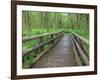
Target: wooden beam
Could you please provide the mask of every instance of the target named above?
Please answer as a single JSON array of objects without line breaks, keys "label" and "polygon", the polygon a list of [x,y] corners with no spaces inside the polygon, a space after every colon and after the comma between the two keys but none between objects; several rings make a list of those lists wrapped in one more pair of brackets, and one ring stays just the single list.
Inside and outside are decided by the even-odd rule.
[{"label": "wooden beam", "polygon": [[34,39],[38,39],[38,38],[50,35],[55,34],[63,32],[61,31],[57,32],[47,33],[40,35],[36,35],[27,37],[23,37],[22,40],[24,42],[29,41]]},{"label": "wooden beam", "polygon": [[[52,45],[42,52],[35,58],[32,64],[33,65],[26,65],[28,66],[24,68],[32,68],[39,60],[45,53],[46,55],[46,51],[47,52],[59,41],[63,36],[62,34]],[[25,64],[25,63],[24,62],[24,64]]]},{"label": "wooden beam", "polygon": [[71,41],[72,39],[73,48],[75,55],[76,62],[78,66],[81,66],[82,64],[79,56],[77,52],[77,51],[74,40],[72,37]]},{"label": "wooden beam", "polygon": [[81,55],[81,56],[83,60],[86,65],[89,65],[89,62],[87,57],[80,47],[75,39],[74,38],[75,45],[76,45],[80,55]]},{"label": "wooden beam", "polygon": [[48,43],[49,43],[54,40],[60,37],[62,34],[59,34],[58,36],[51,39],[40,44],[35,47],[32,48],[26,51],[23,51],[22,54],[23,56],[27,55],[27,54],[32,52],[38,49]]},{"label": "wooden beam", "polygon": [[88,40],[77,34],[73,32],[71,32],[74,36],[78,37],[82,42],[89,46],[89,40]]}]

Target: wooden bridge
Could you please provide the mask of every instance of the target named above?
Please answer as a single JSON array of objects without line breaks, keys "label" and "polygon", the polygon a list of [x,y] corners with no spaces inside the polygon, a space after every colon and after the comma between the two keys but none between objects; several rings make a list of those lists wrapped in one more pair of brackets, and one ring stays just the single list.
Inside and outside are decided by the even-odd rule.
[{"label": "wooden bridge", "polygon": [[[34,40],[38,40],[39,42],[39,44],[38,45],[27,50],[23,51],[23,66],[24,64],[23,68],[38,68],[55,67],[59,67],[76,66],[84,66],[89,65],[89,56],[88,52],[86,48],[89,48],[89,41],[78,35],[76,33],[70,32],[70,34],[64,34],[61,30],[60,32],[50,33],[45,34],[36,36],[26,37],[23,38],[23,43],[29,41]],[[38,53],[38,54],[33,60],[30,64],[25,63],[25,57],[28,56],[30,58],[32,58],[32,55]],[[45,49],[45,45],[49,44],[47,45],[50,45],[46,48]]]}]

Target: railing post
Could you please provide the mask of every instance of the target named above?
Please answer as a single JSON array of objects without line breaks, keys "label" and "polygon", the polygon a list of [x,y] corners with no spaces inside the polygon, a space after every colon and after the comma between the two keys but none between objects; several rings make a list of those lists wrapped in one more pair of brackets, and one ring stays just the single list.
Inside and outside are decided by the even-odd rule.
[{"label": "railing post", "polygon": [[[43,37],[40,37],[39,39],[39,43],[40,45],[43,41]],[[44,46],[42,46],[39,48],[39,52],[43,51],[44,50]]]},{"label": "railing post", "polygon": [[[54,34],[51,34],[51,40],[54,36]],[[51,45],[54,41],[53,39],[51,42]]]}]

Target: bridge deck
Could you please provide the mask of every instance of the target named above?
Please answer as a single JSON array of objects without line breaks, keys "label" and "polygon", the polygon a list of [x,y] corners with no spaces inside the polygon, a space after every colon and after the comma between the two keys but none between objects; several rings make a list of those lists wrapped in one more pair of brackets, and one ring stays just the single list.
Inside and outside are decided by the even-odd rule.
[{"label": "bridge deck", "polygon": [[71,35],[65,35],[54,47],[50,49],[51,50],[47,52],[34,66],[34,68],[39,68],[54,67],[60,67],[73,66],[77,66],[74,54],[72,43],[70,36]]}]

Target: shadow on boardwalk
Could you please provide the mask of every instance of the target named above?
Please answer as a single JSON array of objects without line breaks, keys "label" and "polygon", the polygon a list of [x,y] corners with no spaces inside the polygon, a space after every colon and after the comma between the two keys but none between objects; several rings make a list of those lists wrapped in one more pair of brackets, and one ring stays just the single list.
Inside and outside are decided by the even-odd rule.
[{"label": "shadow on boardwalk", "polygon": [[64,35],[64,37],[52,48],[46,53],[45,54],[33,67],[36,68],[40,68],[55,67],[60,67],[73,66],[77,66],[74,54],[72,43],[70,35],[68,34],[69,35]]}]

